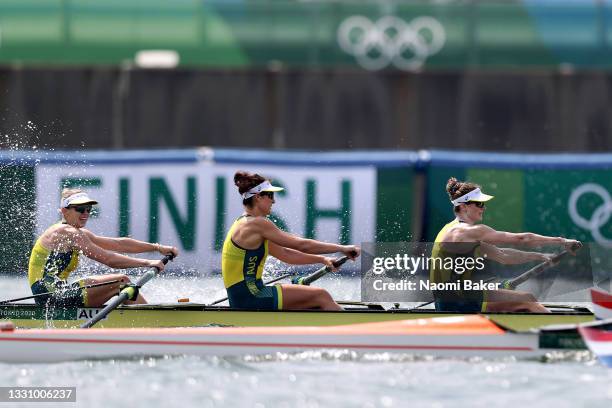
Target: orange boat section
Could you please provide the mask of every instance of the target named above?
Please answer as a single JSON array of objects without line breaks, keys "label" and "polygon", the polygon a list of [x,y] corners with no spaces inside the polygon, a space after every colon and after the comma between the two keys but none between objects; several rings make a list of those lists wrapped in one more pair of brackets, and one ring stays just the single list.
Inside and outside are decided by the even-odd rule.
[{"label": "orange boat section", "polygon": [[417,319],[336,326],[302,327],[213,327],[191,328],[146,328],[124,329],[42,329],[20,330],[5,330],[5,334],[17,335],[21,333],[29,335],[71,335],[75,334],[99,337],[107,335],[130,334],[138,335],[149,334],[176,336],[195,334],[220,335],[313,335],[321,334],[330,335],[467,335],[471,336],[480,335],[503,335],[505,331],[487,318],[480,315],[461,316],[441,317],[425,319]]}]

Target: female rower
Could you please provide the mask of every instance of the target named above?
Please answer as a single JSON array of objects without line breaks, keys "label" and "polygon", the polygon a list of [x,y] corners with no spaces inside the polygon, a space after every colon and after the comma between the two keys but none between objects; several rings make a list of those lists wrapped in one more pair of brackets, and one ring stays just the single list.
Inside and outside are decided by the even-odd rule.
[{"label": "female rower", "polygon": [[300,285],[288,284],[269,286],[264,285],[262,279],[263,268],[268,254],[290,264],[305,264],[320,263],[333,268],[332,259],[318,254],[341,252],[353,260],[360,255],[360,248],[353,245],[338,245],[299,237],[280,230],[267,218],[274,203],[274,193],[284,189],[273,185],[261,175],[240,171],[235,173],[234,181],[242,198],[244,213],[233,223],[226,236],[222,253],[222,274],[231,307],[237,308],[274,310],[281,309],[307,309],[316,308],[326,310],[342,310],[327,291],[321,288]]},{"label": "female rower", "polygon": [[[432,258],[461,257],[465,259],[483,257],[506,265],[527,263],[534,261],[551,262],[553,254],[523,251],[509,248],[497,248],[498,244],[536,246],[554,244],[561,245],[572,254],[574,248],[581,245],[578,241],[559,237],[549,237],[528,232],[522,233],[515,233],[499,231],[481,223],[485,207],[485,203],[494,197],[481,192],[480,186],[473,183],[459,181],[455,178],[449,178],[446,188],[453,206],[456,218],[442,228],[435,240]],[[545,313],[550,311],[539,303],[531,293],[504,289],[497,290],[435,291],[434,295],[437,310],[468,312],[500,312],[525,311]],[[475,269],[459,274],[455,271],[434,264],[430,276],[430,281],[437,283],[470,280]]]},{"label": "female rower", "polygon": [[[75,270],[78,264],[80,254],[113,268],[121,269],[143,267],[153,267],[163,270],[165,265],[159,260],[152,260],[127,257],[116,252],[137,253],[156,251],[164,255],[178,255],[178,250],[174,247],[144,242],[129,238],[111,238],[98,236],[84,228],[89,218],[92,208],[97,202],[80,189],[63,189],[60,212],[63,218],[62,222],[50,226],[37,240],[32,250],[29,262],[29,282],[33,295],[52,292],[52,295],[35,297],[36,303],[43,305],[50,301],[53,305],[83,307],[98,307],[117,294],[121,286],[131,284],[127,276],[120,274],[111,274],[81,279],[71,284],[66,281],[71,272]],[[136,289],[136,296],[125,303],[147,303]],[[109,284],[95,287],[85,287],[90,285],[107,283]]]}]

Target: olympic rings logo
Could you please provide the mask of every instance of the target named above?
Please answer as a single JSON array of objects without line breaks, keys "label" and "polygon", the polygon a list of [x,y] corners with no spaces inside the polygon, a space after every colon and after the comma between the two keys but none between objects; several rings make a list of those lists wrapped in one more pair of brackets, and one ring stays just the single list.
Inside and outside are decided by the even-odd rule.
[{"label": "olympic rings logo", "polygon": [[402,19],[395,16],[384,16],[374,23],[365,16],[355,15],[347,18],[341,23],[337,31],[337,41],[342,50],[355,57],[357,62],[364,68],[370,70],[378,70],[392,64],[397,68],[404,70],[415,70],[420,68],[428,57],[438,53],[443,47],[446,41],[446,33],[441,23],[433,17],[425,16],[418,17],[407,23]]},{"label": "olympic rings logo", "polygon": [[[592,183],[587,183],[578,187],[571,193],[568,204],[569,214],[572,220],[577,226],[590,231],[595,241],[601,245],[608,248],[612,248],[612,239],[607,238],[602,234],[601,229],[610,219],[612,215],[612,198],[610,194],[605,188],[598,184]],[[604,201],[601,205],[597,207],[589,219],[582,217],[577,210],[577,202],[583,194],[594,194],[600,197]]]}]

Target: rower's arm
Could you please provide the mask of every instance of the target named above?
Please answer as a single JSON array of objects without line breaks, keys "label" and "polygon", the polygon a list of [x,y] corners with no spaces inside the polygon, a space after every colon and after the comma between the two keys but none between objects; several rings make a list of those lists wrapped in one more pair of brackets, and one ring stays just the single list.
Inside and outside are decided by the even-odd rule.
[{"label": "rower's arm", "polygon": [[552,254],[547,254],[535,252],[522,251],[509,248],[499,248],[491,244],[485,242],[481,242],[480,247],[481,256],[482,255],[489,259],[505,265],[511,265],[522,264],[534,261],[539,261],[544,262],[548,261],[552,258]]},{"label": "rower's arm", "polygon": [[178,257],[178,250],[174,247],[166,246],[156,243],[154,244],[126,237],[116,238],[98,236],[86,229],[81,229],[93,243],[102,248],[111,251],[127,253],[140,253],[157,251],[164,255],[168,255],[171,254]]},{"label": "rower's arm", "polygon": [[360,253],[360,248],[352,245],[339,245],[300,237],[283,231],[279,229],[269,220],[263,218],[259,218],[250,222],[251,225],[261,236],[269,241],[283,247],[293,249],[306,254],[326,254],[338,252],[342,252],[351,259],[358,257]]},{"label": "rower's arm", "polygon": [[469,227],[462,230],[465,235],[465,241],[475,242],[479,241],[483,241],[495,244],[509,244],[529,246],[539,246],[549,244],[558,244],[570,247],[578,243],[578,241],[566,239],[561,237],[551,237],[528,232],[520,233],[514,233],[502,231],[498,231],[486,225],[481,224]]},{"label": "rower's arm", "polygon": [[304,253],[293,249],[280,246],[272,242],[269,242],[268,246],[270,254],[283,262],[290,264],[299,265],[312,264],[317,263],[326,264],[326,260],[327,258],[321,255],[317,255]]},{"label": "rower's arm", "polygon": [[113,268],[121,269],[143,267],[156,267],[161,270],[163,270],[163,265],[160,261],[136,258],[126,256],[105,249],[95,244],[89,237],[85,231],[75,231],[73,232],[69,232],[70,238],[76,248],[89,258]]}]

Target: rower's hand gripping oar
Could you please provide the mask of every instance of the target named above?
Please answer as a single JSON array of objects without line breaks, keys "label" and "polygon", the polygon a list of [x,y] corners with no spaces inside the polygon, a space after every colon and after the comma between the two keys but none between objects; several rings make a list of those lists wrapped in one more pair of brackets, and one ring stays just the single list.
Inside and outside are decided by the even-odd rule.
[{"label": "rower's hand gripping oar", "polygon": [[[293,284],[305,285],[309,285],[323,276],[331,272],[333,270],[329,266],[325,266],[310,275],[303,277],[297,277],[291,280]],[[344,256],[337,259],[332,262],[335,268],[337,268],[344,264],[346,261],[350,259],[348,256]]]},{"label": "rower's hand gripping oar", "polygon": [[568,254],[574,253],[582,247],[582,244],[577,244],[568,249],[563,251],[554,256],[548,261],[542,263],[523,273],[517,277],[512,279],[501,281],[501,288],[506,289],[514,290],[520,285],[530,279],[540,274],[544,271],[550,267],[556,265],[564,257]]},{"label": "rower's hand gripping oar", "polygon": [[[137,288],[141,287],[159,273],[159,269],[155,267],[141,276],[135,284],[126,287],[121,290],[118,296],[114,299],[99,313],[91,319],[80,326],[82,328],[89,328],[91,327],[104,318],[113,310],[125,301],[133,297]],[[166,264],[174,258],[174,254],[168,254],[162,260],[163,264]]]}]

